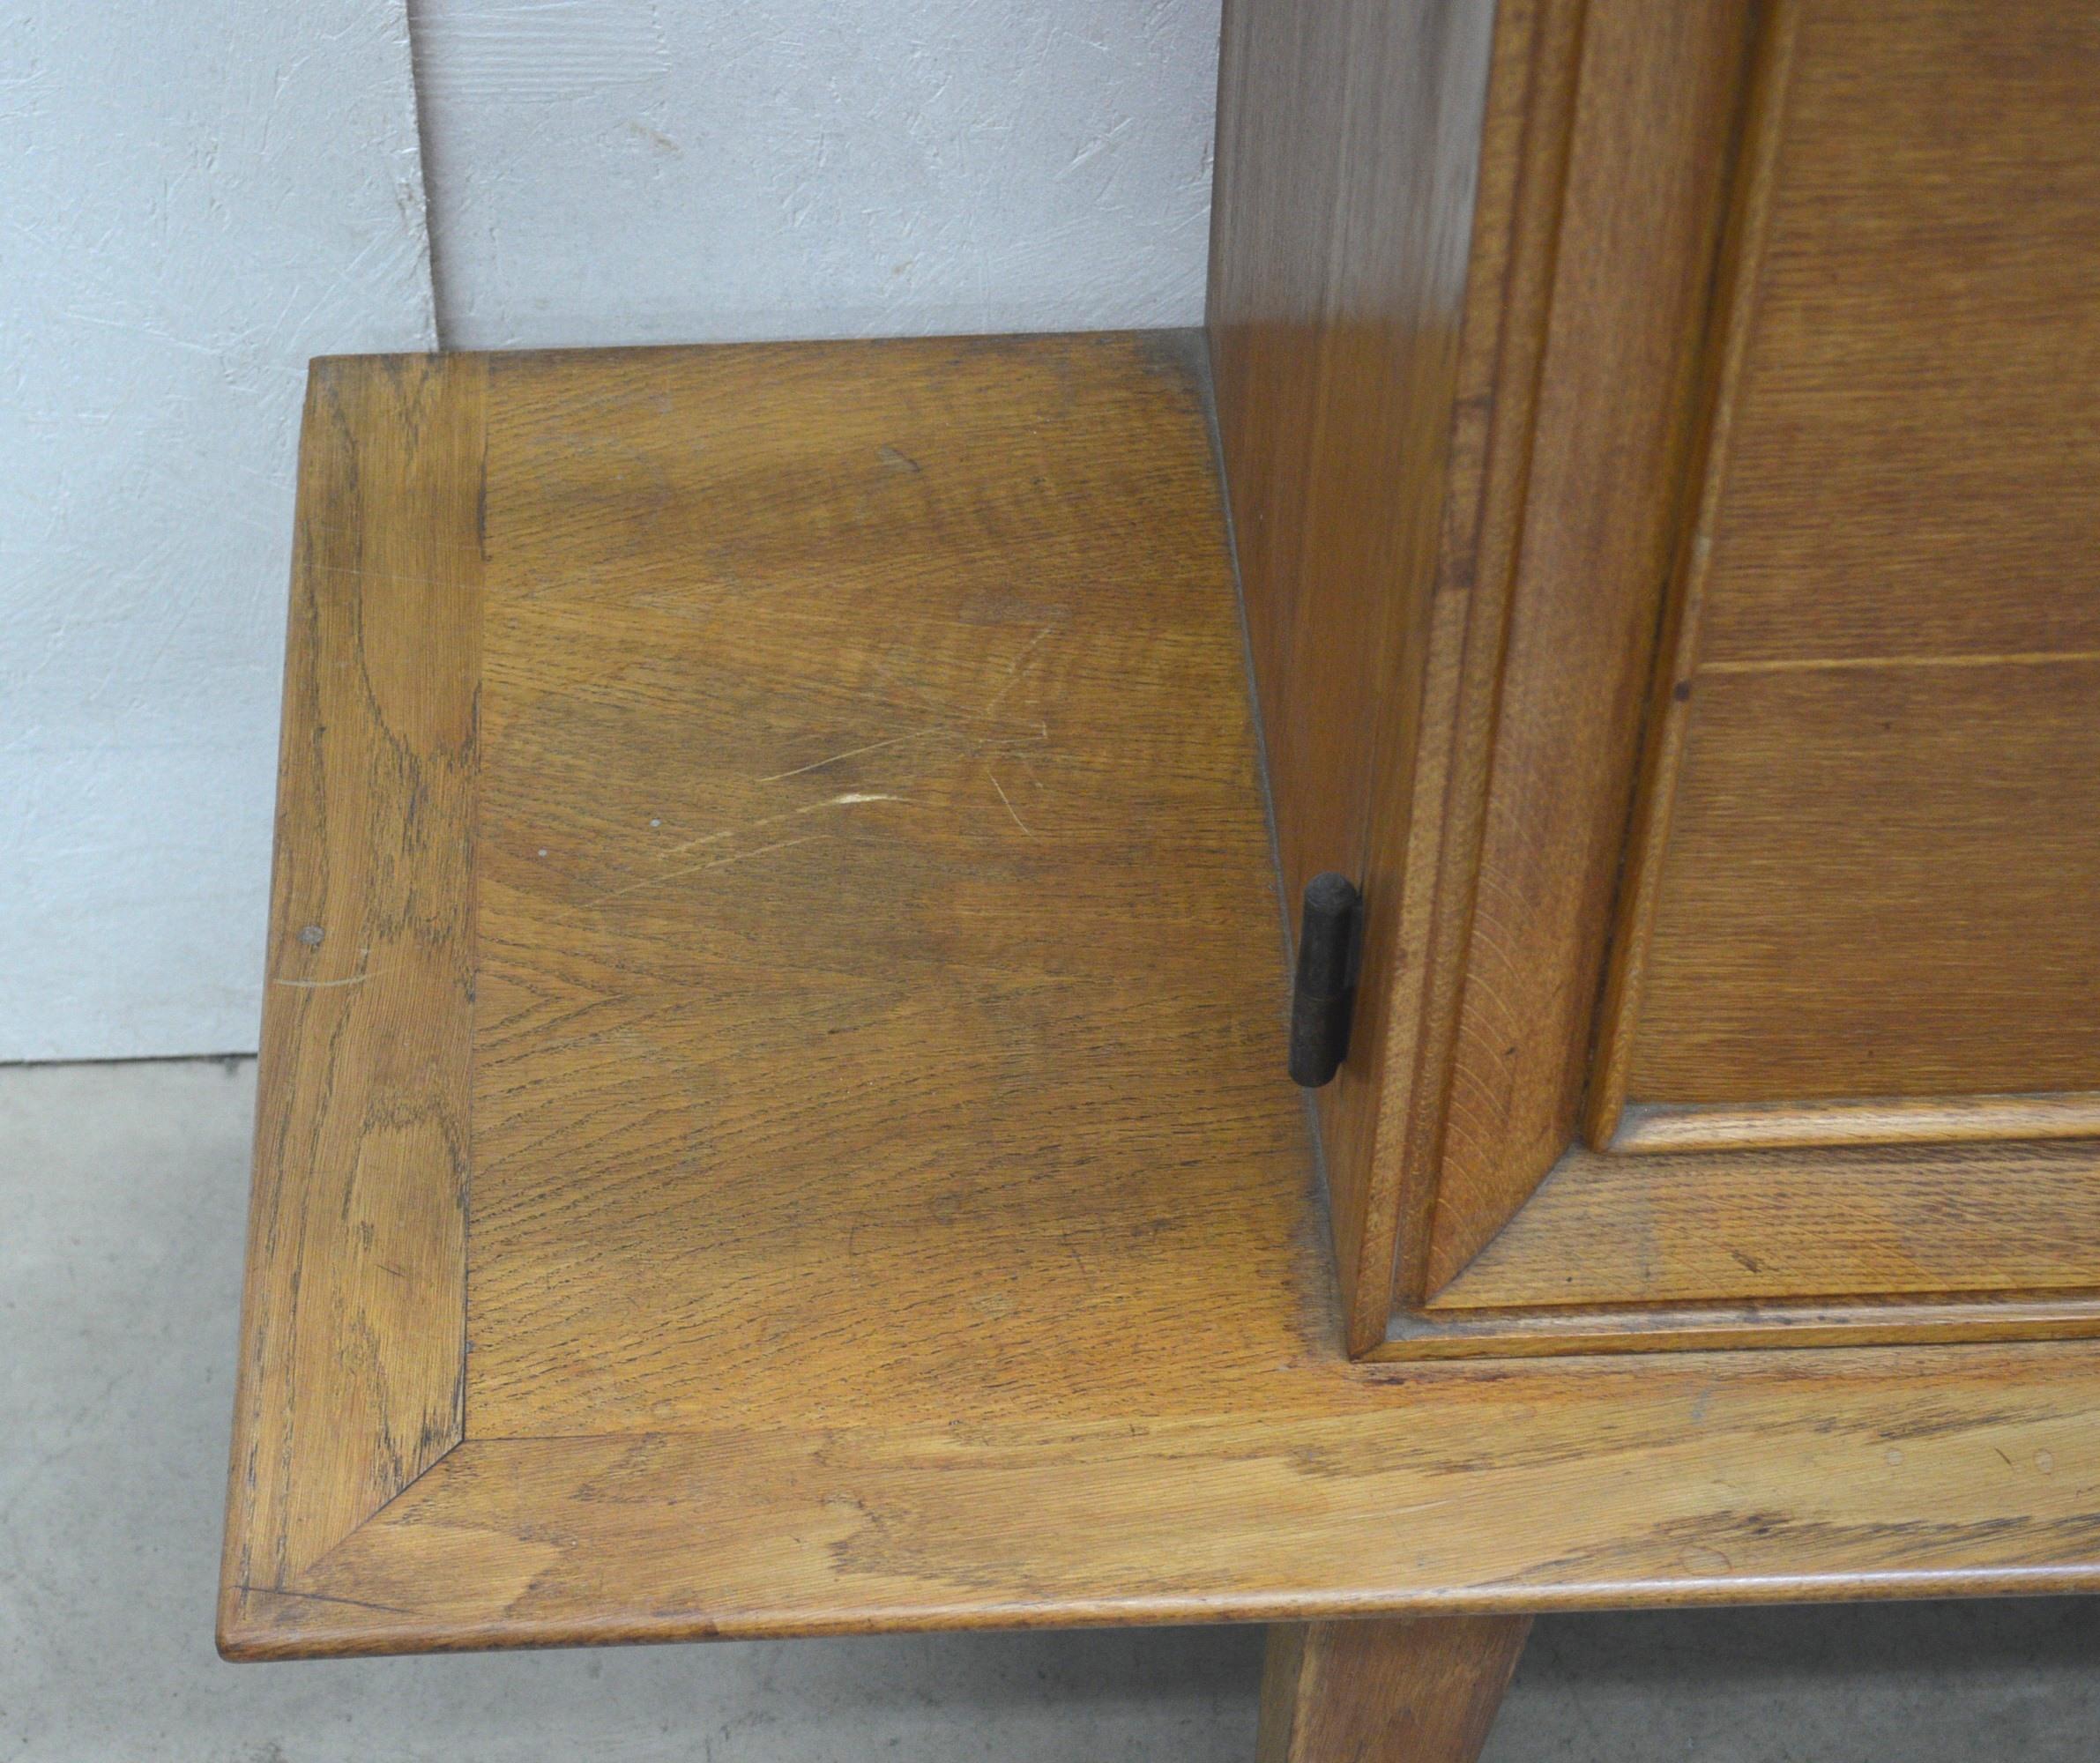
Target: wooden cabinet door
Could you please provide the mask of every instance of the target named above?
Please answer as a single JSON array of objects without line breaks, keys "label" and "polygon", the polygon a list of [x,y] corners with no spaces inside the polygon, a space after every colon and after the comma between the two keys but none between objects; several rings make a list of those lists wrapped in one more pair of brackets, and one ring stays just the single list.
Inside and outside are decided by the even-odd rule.
[{"label": "wooden cabinet door", "polygon": [[[1362,849],[1301,861],[1360,870],[1369,908],[1366,992],[1378,1063],[1323,1104],[1356,1349],[1397,1353],[2088,1332],[2100,1324],[2100,8],[2042,0],[1793,0],[1681,8],[1656,0],[1508,1],[1495,18],[1466,292],[1441,457],[1395,451],[1386,465],[1440,511],[1434,556],[1354,589],[1416,611],[1388,685],[1411,714],[1389,713]],[[1235,500],[1304,459],[1240,421],[1221,374],[1221,417]],[[1314,407],[1433,393],[1395,351],[1385,375],[1320,387]],[[1347,635],[1314,607],[1295,614],[1298,654]],[[1270,579],[1244,555],[1259,676]],[[1307,725],[1272,675],[1263,693],[1270,725]],[[1277,775],[1277,815],[1290,844],[1302,778]],[[1221,170],[1220,254],[1246,217]]]}]

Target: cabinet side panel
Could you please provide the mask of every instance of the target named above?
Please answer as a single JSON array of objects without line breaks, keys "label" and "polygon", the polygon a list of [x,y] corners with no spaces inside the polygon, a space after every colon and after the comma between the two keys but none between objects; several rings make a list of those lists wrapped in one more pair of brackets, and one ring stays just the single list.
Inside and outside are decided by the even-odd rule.
[{"label": "cabinet side panel", "polygon": [[[1380,867],[1368,848],[1373,803],[1411,777],[1460,367],[1460,344],[1496,9],[1486,0],[1440,0],[1416,5],[1234,3],[1225,6],[1210,316],[1220,433],[1235,523],[1287,898],[1294,904],[1312,874],[1337,868],[1366,884],[1372,933],[1358,1023],[1382,1030],[1391,963],[1379,959],[1398,911],[1397,865]],[[1392,1226],[1369,1227],[1381,1047],[1364,1039],[1321,1103],[1343,1286],[1366,1340],[1381,1332],[1389,1296]],[[1524,28],[1533,6],[1505,7],[1504,34]]]}]

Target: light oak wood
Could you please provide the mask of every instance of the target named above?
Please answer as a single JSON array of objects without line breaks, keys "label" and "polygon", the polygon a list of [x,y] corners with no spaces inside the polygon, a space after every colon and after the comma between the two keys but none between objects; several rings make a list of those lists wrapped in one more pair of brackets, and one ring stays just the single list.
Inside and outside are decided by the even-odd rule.
[{"label": "light oak wood", "polygon": [[855,1425],[776,1426],[725,1406],[720,1427],[505,1441],[470,1438],[288,1590],[248,1599],[221,1641],[241,1657],[963,1627],[1291,1619],[1403,1611],[1529,1611],[1582,1607],[2086,1590],[2097,1588],[2092,1349],[2074,1345],[1381,1367],[1349,1372],[1359,1398],[1307,1413],[1290,1404],[1171,1418],[1154,1404],[1042,1402],[973,1419],[893,1428],[871,1410]]},{"label": "light oak wood", "polygon": [[[357,1000],[369,1104],[326,1075],[344,1036],[265,1038],[264,1090],[293,1116],[341,1122],[300,1155],[261,1155],[220,1639],[234,1657],[944,1627],[1434,1615],[1701,1602],[2100,1589],[2100,1349],[2082,1343],[1390,1365],[1349,1360],[1303,1111],[1283,1074],[1284,970],[1222,516],[1188,339],[1111,337],[768,347],[330,365],[309,447],[291,677],[339,695],[291,710],[274,948],[308,922],[307,879],[325,853],[329,896],[413,951],[322,996]],[[480,539],[412,556],[389,538],[313,562],[319,534],[360,530],[378,492],[406,526]],[[384,1168],[386,1214],[343,1201],[355,1170]],[[445,1132],[402,1129],[465,1097]],[[382,734],[370,705],[416,706]],[[401,385],[432,388],[405,423]]]},{"label": "light oak wood", "polygon": [[1739,140],[1752,48],[1749,6],[1623,0],[1586,11],[1526,498],[1501,666],[1493,681],[1494,716],[1478,859],[1431,1217],[1404,1301],[1427,1297],[1448,1282],[1517,1210],[1566,1146],[1578,1121],[1659,606],[1683,489],[1724,204]]},{"label": "light oak wood", "polygon": [[[1269,1209],[1213,1179],[1243,1164],[1301,1179],[1305,1137],[1285,1071],[1283,969],[1221,511],[1185,338],[716,351],[499,362],[491,420],[492,621],[487,636],[468,1412],[498,1437],[706,1425],[777,1378],[806,1415],[983,1413],[1006,1383],[1147,1377],[1128,1338],[1159,1303],[1188,1317],[1208,1298],[1196,1236],[1259,1278],[1288,1251]],[[941,1246],[966,1241],[981,1276],[948,1263]]]},{"label": "light oak wood", "polygon": [[1502,1360],[1537,1356],[1612,1354],[1648,1355],[1666,1351],[1896,1347],[1912,1350],[1936,1345],[2052,1339],[2088,1340],[2100,1335],[2100,1294],[2073,1292],[2037,1295],[1994,1292],[1984,1297],[1754,1300],[1724,1304],[1687,1302],[1554,1308],[1532,1303],[1512,1308],[1440,1306],[1396,1313],[1386,1341],[1369,1358],[1390,1361]]},{"label": "light oak wood", "polygon": [[1750,61],[1751,91],[1717,270],[1717,312],[1693,438],[1687,510],[1675,536],[1672,591],[1666,595],[1647,708],[1647,732],[1615,909],[1614,934],[1600,1002],[1584,1110],[1589,1143],[1599,1149],[1613,1143],[1627,1103],[1629,1068],[1688,727],[1686,704],[1691,693],[1712,569],[1714,532],[1728,478],[1739,386],[1754,324],[1801,13],[1794,0],[1779,0],[1762,14]]},{"label": "light oak wood", "polygon": [[1708,1105],[1642,1105],[1623,1112],[1606,1149],[1615,1152],[1769,1148],[1853,1143],[1989,1142],[2006,1139],[2100,1138],[2100,1093],[2086,1091],[2003,1096],[1983,1095],[1748,1105],[1732,1107]]},{"label": "light oak wood", "polygon": [[1771,172],[1748,197],[1761,214],[1738,280],[1702,509],[1679,597],[1677,655],[1664,679],[1589,1127],[1591,1142],[1617,1144],[1621,1106],[1702,1104],[1793,1114],[1796,1142],[1821,1117],[1841,1136],[1964,1137],[2070,1123],[2061,1105],[2017,1110],[2010,1093],[2089,1090],[2100,1082],[2100,629],[2089,535],[2100,511],[2100,438],[2089,391],[2100,355],[2088,217],[2100,197],[2100,41],[2059,7],[1825,2],[1780,9],[1794,70],[1754,132]]},{"label": "light oak wood", "polygon": [[468,1165],[478,648],[481,621],[480,495],[485,367],[478,359],[316,361],[302,428],[256,1143],[224,1573],[229,1609],[254,1589],[282,1589],[430,1468],[462,1437],[464,1228]]},{"label": "light oak wood", "polygon": [[[1542,1179],[1575,1128],[1649,668],[1647,657],[1672,543],[1751,41],[1748,7],[1629,4],[1509,4],[1497,11],[1479,133],[1451,106],[1415,105],[1413,130],[1347,97],[1350,79],[1397,89],[1428,66],[1448,90],[1470,89],[1438,56],[1386,37],[1351,44],[1337,15],[1249,7],[1227,14],[1211,312],[1220,417],[1288,890],[1329,863],[1358,875],[1366,893],[1365,973],[1352,1056],[1319,1105],[1352,1345],[1380,1340],[1393,1297],[1411,1305],[1448,1281]],[[1463,291],[1436,305],[1392,265],[1437,263],[1476,184]],[[1362,223],[1322,232],[1374,191],[1387,163],[1407,182]],[[1352,356],[1350,318],[1366,310],[1389,315]],[[1322,859],[1298,852],[1301,828],[1327,829]],[[1424,33],[1451,9],[1399,9]],[[1326,28],[1346,73],[1313,52]]]},{"label": "light oak wood", "polygon": [[1655,911],[1627,1073],[1629,1094],[1643,1102],[1722,1104],[2100,1090],[2100,658],[2013,666],[1787,670],[1700,677]]},{"label": "light oak wood", "polygon": [[[2059,8],[1828,0],[1703,7],[1505,5],[1495,19],[1477,149],[1457,127],[1472,63],[1448,54],[1456,11],[1412,8],[1407,44],[1337,12],[1249,8],[1228,14],[1211,319],[1221,416],[1287,889],[1331,860],[1363,881],[1368,912],[1356,1052],[1318,1111],[1352,1350],[1416,1355],[1506,1325],[1512,1352],[1652,1333],[1655,1343],[1975,1338],[2085,1331],[2100,1275],[2083,1217],[2083,1155],[1999,1156],[2005,1139],[2095,1137],[2100,1078],[2100,716],[2088,545],[2100,480],[2086,368],[2100,345],[2085,215],[2100,197],[2100,45]],[[1476,187],[1463,297],[1433,301],[1394,264],[1446,262],[1469,177]],[[1371,93],[1426,70],[1445,100],[1389,119]],[[1840,1148],[1885,1142],[1977,1145],[1974,1157],[1850,1157]],[[1597,1149],[1668,1157],[1652,1170],[1608,1172],[1571,1145],[1580,1128]],[[1404,193],[1359,211],[1391,167]],[[2052,1172],[2023,1194],[2012,1170]]]},{"label": "light oak wood", "polygon": [[2100,651],[2100,605],[2091,539],[2100,518],[2100,427],[2094,420],[2100,347],[2092,218],[2100,203],[2100,44],[2089,8],[2044,0],[1793,0],[1802,16],[1756,321],[1716,539],[1716,591],[1703,620],[1702,655],[1713,664]]},{"label": "light oak wood", "polygon": [[[1403,877],[1397,923],[1389,953],[1372,936],[1365,958],[1390,965],[1393,995],[1381,1020],[1391,1044],[1377,1081],[1380,1137],[1372,1166],[1374,1191],[1394,1198],[1371,1218],[1393,1234],[1372,1259],[1391,1269],[1389,1296],[1410,1302],[1426,1288],[1475,901],[1501,671],[1523,532],[1570,149],[1582,8],[1557,1],[1499,6],[1468,289],[1442,549],[1431,606],[1415,762],[1408,790],[1382,789],[1372,803],[1372,848]],[[1352,1317],[1352,1350],[1374,1346]]]},{"label": "light oak wood", "polygon": [[2011,1142],[1952,1146],[1862,1145],[1842,1148],[1697,1150],[1633,1157],[1572,1148],[1517,1217],[1434,1305],[1630,1304],[2100,1288],[2100,1144]]},{"label": "light oak wood", "polygon": [[1256,1753],[1258,1763],[1379,1763],[1379,1759],[1406,1759],[1406,1763],[1475,1763],[1487,1737],[1531,1626],[1529,1617],[1448,1617],[1438,1618],[1279,1625],[1270,1629]]},{"label": "light oak wood", "polygon": [[[1480,435],[1456,433],[1466,387],[1483,379],[1478,361],[1461,360],[1460,337],[1495,9],[1486,0],[1391,6],[1380,0],[1236,0],[1225,10],[1209,316],[1219,432],[1228,471],[1285,897],[1294,907],[1314,874],[1340,869],[1357,882],[1366,899],[1366,951],[1352,1058],[1319,1098],[1337,1258],[1352,1337],[1360,1347],[1379,1337],[1391,1303],[1398,1186],[1380,1125],[1386,1071],[1410,1058],[1411,1041],[1388,1022],[1415,1008],[1400,948],[1428,934],[1421,886],[1403,883],[1405,845],[1381,823],[1380,804],[1408,795],[1422,723],[1413,706],[1427,668],[1450,669],[1456,630],[1428,631],[1444,534],[1447,475],[1478,478]],[[1497,78],[1523,78],[1536,7],[1518,0],[1502,9]],[[1484,213],[1490,229],[1511,200],[1512,167],[1498,163]],[[1508,105],[1486,125],[1509,160],[1523,114]],[[1433,770],[1443,763],[1440,747],[1419,756]],[[1499,276],[1472,284],[1500,294]]]}]

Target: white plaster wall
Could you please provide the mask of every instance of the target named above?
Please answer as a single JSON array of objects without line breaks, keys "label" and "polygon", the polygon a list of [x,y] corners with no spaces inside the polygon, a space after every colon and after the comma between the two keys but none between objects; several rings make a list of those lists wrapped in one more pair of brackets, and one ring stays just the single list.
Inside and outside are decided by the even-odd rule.
[{"label": "white plaster wall", "polygon": [[250,1049],[256,1038],[297,419],[306,359],[316,353],[431,346],[434,334],[408,44],[401,0],[4,0],[0,26],[0,1060],[108,1057]]},{"label": "white plaster wall", "polygon": [[[1202,316],[1218,0],[0,0],[0,1061],[243,1051],[256,1044],[297,415],[306,358],[326,352],[492,346],[1184,324]],[[425,185],[430,188],[440,327],[434,328]]]},{"label": "white plaster wall", "polygon": [[1189,324],[1201,321],[1205,263],[1219,0],[413,0],[443,323],[448,346],[476,347]]}]

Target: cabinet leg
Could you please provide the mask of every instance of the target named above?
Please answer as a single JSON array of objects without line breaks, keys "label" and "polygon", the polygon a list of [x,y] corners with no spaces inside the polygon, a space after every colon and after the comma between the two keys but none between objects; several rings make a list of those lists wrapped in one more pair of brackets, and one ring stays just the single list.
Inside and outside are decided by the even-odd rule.
[{"label": "cabinet leg", "polygon": [[1483,1747],[1530,1628],[1531,1618],[1454,1616],[1406,1619],[1327,1621],[1270,1626],[1261,1701],[1257,1763],[1474,1763]]}]

